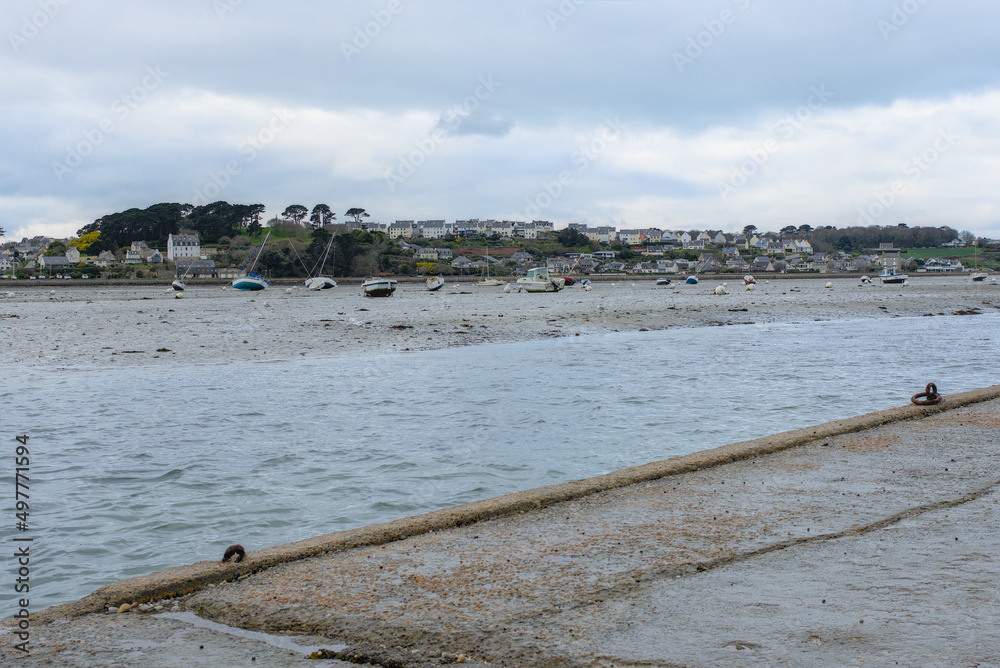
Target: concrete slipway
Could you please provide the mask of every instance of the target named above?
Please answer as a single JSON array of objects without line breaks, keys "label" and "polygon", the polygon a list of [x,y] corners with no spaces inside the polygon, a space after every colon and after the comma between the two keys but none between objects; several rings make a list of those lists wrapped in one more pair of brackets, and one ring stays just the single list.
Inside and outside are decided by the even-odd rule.
[{"label": "concrete slipway", "polygon": [[[1000,665],[1000,385],[945,398],[938,406],[906,406],[671,459],[586,480],[531,490],[381,525],[353,530],[250,553],[243,564],[204,562],[109,585],[76,602],[33,614],[30,656],[17,656],[8,626],[0,636],[0,663],[11,665],[247,666],[347,665],[338,660],[302,658],[318,647],[344,651],[338,658],[387,666],[430,666],[457,662],[503,666],[930,665]],[[274,635],[238,635],[191,624],[184,611],[221,623]],[[183,614],[105,613],[106,608],[132,602],[154,604]]]}]

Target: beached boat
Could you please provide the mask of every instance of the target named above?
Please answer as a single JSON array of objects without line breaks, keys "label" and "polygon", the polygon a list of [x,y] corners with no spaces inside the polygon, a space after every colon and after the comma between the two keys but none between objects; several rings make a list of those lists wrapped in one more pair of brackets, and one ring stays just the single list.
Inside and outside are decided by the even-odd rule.
[{"label": "beached boat", "polygon": [[305,287],[310,290],[322,290],[337,287],[336,281],[330,277],[326,276],[317,276],[306,279],[305,283]]},{"label": "beached boat", "polygon": [[698,278],[695,276],[689,276],[684,283],[693,285],[698,284]]},{"label": "beached boat", "polygon": [[565,287],[565,282],[561,277],[553,278],[550,276],[546,267],[538,267],[527,270],[526,276],[519,278],[516,283],[519,289],[523,289],[528,292],[557,292]]},{"label": "beached boat", "polygon": [[334,235],[331,235],[322,257],[317,263],[309,274],[309,278],[305,279],[305,287],[310,290],[316,291],[337,287],[336,281],[331,277],[323,275],[328,255],[334,239]]},{"label": "beached boat", "polygon": [[975,282],[980,282],[984,281],[988,276],[988,272],[980,272],[978,269],[978,245],[974,243],[975,257],[975,261],[974,270],[971,276],[971,280]]},{"label": "beached boat", "polygon": [[755,284],[756,282],[755,278],[753,276],[748,274],[743,277],[743,281],[745,285]]},{"label": "beached boat", "polygon": [[429,291],[436,291],[443,287],[445,283],[443,276],[437,275],[428,278],[425,282],[426,289]]},{"label": "beached boat", "polygon": [[490,259],[487,251],[485,258],[483,278],[474,284],[481,287],[495,287],[504,285],[504,282],[494,278],[491,278],[489,274],[489,269]]},{"label": "beached boat", "polygon": [[372,297],[387,297],[393,294],[397,286],[397,280],[389,278],[382,278],[368,277],[363,281],[362,285],[365,296]]},{"label": "beached boat", "polygon": [[258,248],[250,256],[240,269],[232,284],[234,288],[245,291],[258,291],[268,288],[269,282],[259,275],[252,272],[269,237],[269,231]]},{"label": "beached boat", "polygon": [[186,269],[183,275],[179,278],[172,280],[171,286],[174,290],[179,292],[185,290],[186,286],[184,280],[191,269],[194,265],[195,261],[194,259],[190,259]]},{"label": "beached boat", "polygon": [[660,286],[667,286],[671,284],[671,279],[664,277],[656,278],[655,285]]},{"label": "beached boat", "polygon": [[887,267],[877,276],[883,284],[898,284],[902,283],[908,279],[908,274],[902,273],[897,273],[892,267]]}]

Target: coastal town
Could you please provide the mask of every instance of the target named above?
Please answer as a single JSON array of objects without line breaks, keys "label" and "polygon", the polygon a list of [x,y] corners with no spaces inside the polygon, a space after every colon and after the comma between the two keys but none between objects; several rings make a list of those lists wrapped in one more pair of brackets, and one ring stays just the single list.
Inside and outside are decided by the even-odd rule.
[{"label": "coastal town", "polygon": [[632,229],[571,223],[557,231],[553,222],[481,219],[439,220],[397,220],[391,223],[371,222],[363,209],[351,209],[352,219],[338,225],[331,216],[315,215],[304,221],[305,207],[289,207],[282,217],[273,217],[265,228],[257,223],[210,240],[194,228],[167,233],[163,239],[133,239],[119,246],[101,242],[101,230],[88,225],[76,238],[60,239],[38,236],[0,245],[0,275],[8,279],[166,278],[179,276],[233,278],[265,231],[271,234],[270,252],[262,254],[260,267],[268,276],[280,278],[308,274],[308,264],[315,264],[320,246],[332,237],[348,241],[327,271],[337,276],[373,274],[398,275],[474,275],[487,272],[497,276],[523,276],[529,269],[545,266],[552,273],[587,275],[612,274],[638,275],[836,273],[872,273],[887,269],[930,274],[962,273],[997,263],[988,251],[1000,243],[946,227],[930,228],[938,243],[921,247],[892,241],[899,229],[887,228],[869,248],[853,241],[830,243],[832,227],[788,226],[776,232],[759,230],[751,224],[740,231]]}]

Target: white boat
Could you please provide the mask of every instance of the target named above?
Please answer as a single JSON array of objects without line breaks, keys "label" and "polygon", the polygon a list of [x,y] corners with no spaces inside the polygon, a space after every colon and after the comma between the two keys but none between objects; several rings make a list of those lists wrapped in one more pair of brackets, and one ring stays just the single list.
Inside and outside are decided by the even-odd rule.
[{"label": "white boat", "polygon": [[748,274],[743,277],[743,281],[745,285],[755,284],[756,282],[755,278],[753,276]]},{"label": "white boat", "polygon": [[528,292],[556,292],[562,289],[565,285],[565,281],[561,278],[552,278],[549,274],[547,267],[537,267],[527,270],[526,276],[517,279],[516,283],[519,289],[523,289]]},{"label": "white boat", "polygon": [[685,282],[687,284],[691,284],[693,285],[698,284],[698,278],[695,276],[688,276]]},{"label": "white boat", "polygon": [[254,254],[253,252],[238,273],[237,277],[233,280],[232,285],[234,288],[245,291],[258,291],[268,288],[269,282],[259,275],[252,272],[269,237],[269,231]]},{"label": "white boat", "polygon": [[489,276],[489,267],[490,259],[487,251],[485,259],[484,270],[484,276],[482,280],[476,282],[475,285],[482,287],[495,287],[504,285],[504,282]]},{"label": "white boat", "polygon": [[429,291],[436,291],[443,287],[445,283],[443,276],[437,275],[428,278],[425,282],[426,289]]},{"label": "white boat", "polygon": [[372,297],[387,297],[393,294],[398,284],[397,280],[389,278],[382,278],[368,277],[363,281],[362,285],[365,296]]},{"label": "white boat", "polygon": [[978,269],[978,241],[974,244],[975,254],[975,267],[973,272],[971,275],[971,280],[975,282],[980,282],[984,281],[988,276],[988,272],[980,272]]},{"label": "white boat", "polygon": [[667,286],[671,284],[671,279],[663,277],[656,279],[655,285],[660,286]]},{"label": "white boat", "polygon": [[908,275],[904,273],[898,273],[892,268],[886,267],[878,276],[883,284],[897,284],[902,283],[908,279]]},{"label": "white boat", "polygon": [[172,288],[176,291],[184,291],[186,287],[184,280],[191,269],[194,265],[195,260],[191,259],[183,275],[179,278],[173,280],[171,284]]},{"label": "white boat", "polygon": [[317,291],[337,287],[336,281],[332,278],[322,274],[325,267],[328,255],[334,239],[334,235],[331,235],[322,258],[317,263],[309,274],[309,278],[305,279],[305,286],[308,290]]},{"label": "white boat", "polygon": [[322,290],[337,287],[337,284],[335,280],[326,276],[317,276],[306,279],[305,283],[305,287],[310,290]]}]

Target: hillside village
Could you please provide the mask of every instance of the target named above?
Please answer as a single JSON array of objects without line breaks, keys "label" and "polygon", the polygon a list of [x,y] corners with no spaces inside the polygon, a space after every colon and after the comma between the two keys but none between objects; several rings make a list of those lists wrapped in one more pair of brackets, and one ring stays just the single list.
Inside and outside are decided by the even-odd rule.
[{"label": "hillside village", "polygon": [[[954,257],[906,258],[892,242],[854,252],[814,248],[811,226],[787,227],[779,232],[764,232],[748,225],[742,233],[601,227],[573,223],[557,232],[549,221],[445,220],[398,220],[390,224],[359,219],[340,224],[320,226],[328,235],[350,235],[359,240],[381,239],[377,252],[376,271],[404,275],[436,273],[453,274],[478,274],[487,268],[495,275],[523,275],[529,268],[545,265],[558,274],[628,274],[793,273],[876,272],[887,266],[902,270],[931,273],[963,272],[971,267]],[[39,236],[0,246],[0,274],[7,278],[134,278],[178,276],[232,278],[262,234],[220,238],[217,243],[203,245],[197,232],[169,234],[165,245],[158,247],[144,240],[132,241],[129,246],[87,255],[86,234],[79,239],[53,239]],[[305,275],[303,258],[314,252],[317,227],[275,218],[266,229],[276,233],[275,249],[261,269],[275,277]],[[944,250],[966,247],[967,241],[958,236],[939,245]],[[993,243],[981,238],[980,244]]]}]

